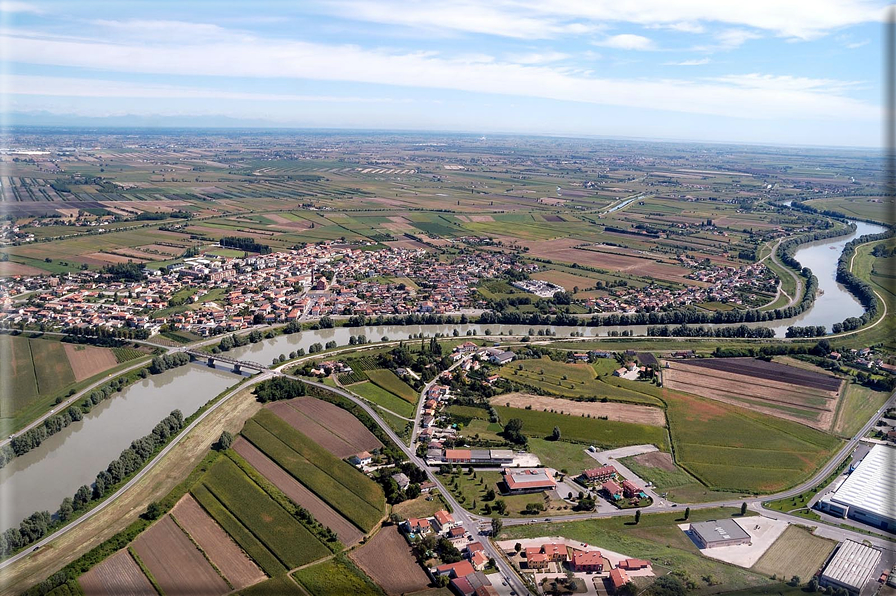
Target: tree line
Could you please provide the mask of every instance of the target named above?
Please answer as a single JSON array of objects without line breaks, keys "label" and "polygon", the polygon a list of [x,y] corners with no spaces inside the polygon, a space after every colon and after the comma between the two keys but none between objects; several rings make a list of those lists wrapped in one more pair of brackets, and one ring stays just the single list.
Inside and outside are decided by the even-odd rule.
[{"label": "tree line", "polygon": [[695,327],[683,324],[676,327],[662,326],[647,326],[647,336],[664,337],[704,337],[727,338],[773,338],[775,334],[773,330],[767,327],[756,327],[752,328],[745,325],[741,325],[737,327],[723,327],[709,328],[702,326]]},{"label": "tree line", "polygon": [[866,324],[877,316],[879,309],[879,301],[870,284],[857,276],[850,269],[850,263],[859,245],[871,242],[888,239],[893,236],[893,230],[888,230],[882,233],[865,235],[854,239],[846,244],[838,262],[836,273],[836,280],[847,288],[860,302],[865,310],[861,317],[849,317],[840,323],[836,323],[832,326],[834,333],[854,330]]},{"label": "tree line", "polygon": [[222,247],[231,248],[248,252],[255,252],[261,254],[268,254],[272,251],[269,246],[259,243],[253,238],[234,236],[223,236],[219,242]]}]

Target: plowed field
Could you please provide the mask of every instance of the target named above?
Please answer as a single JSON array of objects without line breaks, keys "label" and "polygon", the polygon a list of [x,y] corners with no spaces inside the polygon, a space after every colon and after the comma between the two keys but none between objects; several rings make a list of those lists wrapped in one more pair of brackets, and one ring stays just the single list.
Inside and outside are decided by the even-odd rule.
[{"label": "plowed field", "polygon": [[350,556],[356,564],[389,595],[415,592],[424,589],[429,584],[428,577],[412,555],[411,550],[404,538],[400,535],[396,526],[389,526],[384,528],[360,549],[352,552]]},{"label": "plowed field", "polygon": [[353,415],[339,407],[314,398],[298,398],[293,400],[274,403],[266,406],[296,429],[305,434],[338,458],[343,459],[363,451],[371,451],[382,447],[382,443],[362,424]]},{"label": "plowed field", "polygon": [[100,563],[81,576],[78,581],[86,596],[119,596],[123,594],[135,596],[156,596],[156,591],[126,549],[118,552]]}]

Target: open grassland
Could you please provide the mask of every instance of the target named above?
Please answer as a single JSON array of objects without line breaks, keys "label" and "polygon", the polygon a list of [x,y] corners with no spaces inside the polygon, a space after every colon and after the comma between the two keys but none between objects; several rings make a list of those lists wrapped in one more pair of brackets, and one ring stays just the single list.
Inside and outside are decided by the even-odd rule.
[{"label": "open grassland", "polygon": [[833,430],[837,435],[848,438],[854,436],[879,408],[885,403],[889,396],[887,392],[876,391],[858,384],[848,384],[845,389]]},{"label": "open grassland", "polygon": [[180,526],[202,550],[211,562],[235,589],[242,589],[265,579],[265,575],[258,567],[201,507],[191,495],[187,494],[177,504],[170,514]]},{"label": "open grassland", "polygon": [[815,536],[807,529],[801,526],[791,525],[784,532],[753,566],[751,570],[770,576],[776,576],[781,578],[798,576],[804,580],[813,577],[822,567],[833,550],[837,543],[833,541]]},{"label": "open grassland", "polygon": [[587,454],[586,447],[582,444],[548,440],[533,437],[528,439],[527,450],[536,455],[544,466],[553,468],[559,471],[566,470],[567,474],[575,475],[586,469],[591,468],[597,465],[594,459]]},{"label": "open grassland", "polygon": [[156,596],[157,592],[127,550],[123,549],[94,567],[78,579],[81,588],[86,596],[118,596],[124,594],[136,596]]},{"label": "open grassland", "polygon": [[[694,544],[676,525],[684,521],[676,514],[643,514],[636,526],[630,518],[623,517],[544,524],[505,526],[499,537],[503,540],[559,536],[612,550],[632,557],[641,558],[674,570],[696,583],[696,588],[688,593],[702,594],[729,593],[739,590],[764,586],[773,583],[768,578],[741,568],[702,556]],[[690,517],[691,522],[730,517],[736,513],[735,509],[692,510]],[[712,584],[705,580],[708,576],[714,579]]]},{"label": "open grassland", "polygon": [[652,444],[664,450],[668,450],[668,442],[665,429],[659,427],[575,416],[515,408],[497,405],[495,409],[504,423],[513,418],[517,418],[523,421],[522,432],[527,436],[543,438],[552,434],[554,427],[559,427],[563,440],[610,448],[640,444]]},{"label": "open grassland", "polygon": [[413,404],[369,381],[354,384],[347,387],[348,390],[362,397],[367,400],[395,413],[402,417],[409,418],[413,416],[415,409]]},{"label": "open grassland", "polygon": [[419,397],[418,392],[413,389],[390,370],[384,369],[375,369],[366,371],[367,376],[373,383],[411,403],[416,404]]},{"label": "open grassland", "polygon": [[317,560],[330,554],[330,550],[271,498],[233,463],[228,459],[221,458],[209,471],[201,482],[240,522],[248,530],[270,550],[286,568],[293,568]]},{"label": "open grassland", "polygon": [[663,370],[663,384],[670,389],[684,391],[723,402],[748,408],[785,419],[805,424],[821,430],[830,430],[841,391],[842,380],[830,375],[776,363],[747,358],[730,358],[726,359],[699,359],[691,361],[668,360],[669,367]]},{"label": "open grassland", "polygon": [[600,418],[604,417],[611,421],[624,422],[654,426],[665,427],[665,417],[662,409],[658,408],[624,403],[579,401],[521,393],[509,393],[492,397],[489,402],[493,405],[502,405],[517,408],[528,408],[533,410],[554,412],[574,416],[586,416],[592,418]]},{"label": "open grassland", "polygon": [[[661,405],[660,401],[650,396],[631,389],[610,383],[611,376],[606,381],[597,378],[597,372],[591,365],[582,363],[572,364],[554,361],[546,357],[538,359],[519,360],[503,366],[500,370],[501,376],[514,383],[535,388],[549,394],[576,399],[588,399],[592,398],[634,403]],[[632,383],[634,389],[648,383]]]},{"label": "open grassland", "polygon": [[361,548],[351,553],[350,557],[361,569],[389,595],[406,594],[424,589],[429,583],[428,577],[414,557],[409,544],[394,525],[383,528]]},{"label": "open grassland", "polygon": [[231,589],[184,532],[173,520],[170,515],[166,515],[136,539],[132,547],[165,594],[175,594],[179,592],[198,594],[225,594]]},{"label": "open grassland", "polygon": [[667,414],[676,462],[710,488],[725,490],[763,493],[777,491],[796,484],[810,476],[833,453],[841,442],[836,438],[803,425],[720,402],[666,390]]},{"label": "open grassland", "polygon": [[384,593],[377,585],[346,558],[338,556],[331,560],[301,569],[293,573],[293,578],[301,584],[311,596],[329,596],[339,594],[361,596],[380,596]]},{"label": "open grassland", "polygon": [[383,516],[385,507],[383,493],[379,486],[348,464],[337,459],[277,418],[279,422],[267,420],[264,427],[253,419],[244,426],[243,435],[270,458],[342,515],[366,532],[375,526]]}]

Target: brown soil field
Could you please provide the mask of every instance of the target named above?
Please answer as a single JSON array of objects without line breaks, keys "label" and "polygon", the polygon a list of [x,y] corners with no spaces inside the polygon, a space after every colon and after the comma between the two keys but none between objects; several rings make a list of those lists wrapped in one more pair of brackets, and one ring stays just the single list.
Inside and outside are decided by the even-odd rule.
[{"label": "brown soil field", "polygon": [[832,375],[778,363],[749,358],[707,358],[688,362],[683,364],[702,367],[720,371],[756,377],[762,379],[803,386],[824,391],[839,392],[842,380]]},{"label": "brown soil field", "polygon": [[610,402],[605,403],[578,401],[531,394],[514,392],[495,396],[490,399],[490,404],[504,406],[508,404],[512,407],[525,409],[530,406],[532,410],[545,411],[553,411],[576,416],[580,416],[589,414],[594,418],[601,416],[606,416],[608,420],[664,427],[666,424],[664,412],[659,408],[639,405]]},{"label": "brown soil field", "polygon": [[135,247],[139,250],[142,250],[146,252],[155,252],[172,256],[179,256],[183,253],[183,249],[175,247],[167,246],[156,244],[151,244]]},{"label": "brown soil field", "polygon": [[489,215],[469,215],[469,220],[472,222],[482,223],[493,222],[494,220],[493,216]]},{"label": "brown soil field", "polygon": [[542,215],[543,219],[547,222],[554,222],[554,223],[567,221],[560,216],[558,215]]},{"label": "brown soil field", "polygon": [[223,594],[232,591],[182,530],[176,524],[170,516],[168,514],[136,539],[133,544],[134,550],[165,594]]},{"label": "brown soil field", "polygon": [[294,502],[306,509],[321,523],[335,532],[343,544],[350,546],[356,543],[364,536],[364,532],[360,530],[334,510],[322,500],[281,468],[253,445],[239,436],[233,445],[234,450],[259,472]]},{"label": "brown soil field", "polygon": [[11,262],[0,263],[0,277],[11,276],[21,276],[49,275],[49,272],[27,265]]},{"label": "brown soil field", "polygon": [[107,253],[93,252],[95,253],[86,253],[79,256],[79,260],[86,261],[90,259],[100,264],[137,262],[139,264],[145,260],[138,257],[118,255]]},{"label": "brown soil field", "polygon": [[634,456],[634,460],[643,466],[656,468],[672,472],[676,471],[676,467],[672,459],[671,454],[657,451]]},{"label": "brown soil field", "polygon": [[118,363],[116,358],[112,351],[106,348],[101,348],[93,346],[85,346],[66,343],[62,344],[71,366],[76,382],[93,376],[117,365]]},{"label": "brown soil field", "polygon": [[385,242],[386,246],[397,248],[412,249],[427,248],[426,245],[417,241],[407,239],[409,240],[401,240]]},{"label": "brown soil field", "polygon": [[396,526],[383,527],[365,546],[349,554],[353,561],[389,595],[403,594],[423,590],[428,586],[429,582],[427,575],[416,561],[407,542],[399,533]]},{"label": "brown soil field", "polygon": [[277,402],[266,406],[277,414],[295,428],[310,437],[341,460],[362,451],[370,451],[382,447],[381,442],[351,414],[339,407],[314,398],[298,398],[282,402]]},{"label": "brown soil field", "polygon": [[138,596],[156,596],[157,592],[126,549],[120,551],[98,564],[78,579],[85,596],[119,596],[124,594]]},{"label": "brown soil field", "polygon": [[115,255],[122,255],[134,259],[157,260],[163,259],[172,255],[160,255],[142,251],[135,248],[120,248],[115,250]]},{"label": "brown soil field", "polygon": [[3,572],[3,581],[0,585],[0,596],[18,595],[30,586],[36,584],[125,528],[144,512],[149,502],[160,499],[186,478],[205,455],[224,429],[237,435],[244,423],[261,408],[249,386],[230,399],[225,407],[218,408],[205,419],[144,477],[110,505],[75,528],[32,554],[6,567]]},{"label": "brown soil field", "polygon": [[188,492],[172,510],[171,514],[182,528],[187,531],[214,564],[236,589],[241,589],[261,581],[267,577],[229,536],[201,507]]}]

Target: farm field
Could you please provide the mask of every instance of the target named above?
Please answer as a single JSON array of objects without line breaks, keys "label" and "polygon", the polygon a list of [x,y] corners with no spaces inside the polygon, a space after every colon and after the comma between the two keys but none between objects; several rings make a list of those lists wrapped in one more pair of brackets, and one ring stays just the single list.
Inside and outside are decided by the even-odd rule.
[{"label": "farm field", "polygon": [[282,575],[267,580],[244,589],[239,592],[240,596],[306,596],[306,592],[288,575]]},{"label": "farm field", "polygon": [[96,565],[77,580],[86,596],[118,596],[122,594],[127,594],[135,596],[156,596],[157,592],[130,554],[127,549],[123,549]]},{"label": "farm field", "polygon": [[242,589],[266,579],[265,575],[214,520],[206,513],[191,495],[187,494],[172,508],[171,515],[177,523],[198,545],[209,559],[235,589]]},{"label": "farm field", "polygon": [[[630,556],[658,562],[663,566],[684,574],[695,582],[696,587],[688,593],[701,594],[728,593],[750,588],[757,588],[773,584],[769,578],[738,567],[702,556],[694,544],[676,525],[683,522],[678,513],[643,515],[637,525],[631,524],[630,518],[624,517],[543,524],[505,526],[499,538],[503,540],[559,536],[612,550]],[[733,509],[692,510],[690,517],[691,522],[730,517],[738,511]],[[712,585],[702,578],[711,577],[717,582]]]},{"label": "farm field", "polygon": [[405,594],[425,589],[429,582],[429,578],[414,557],[408,544],[395,525],[383,528],[361,548],[354,551],[349,555],[356,565],[362,570],[389,595]]},{"label": "farm field", "polygon": [[665,427],[665,417],[663,411],[659,408],[624,403],[579,401],[522,393],[509,393],[493,396],[490,400],[491,405],[502,405],[515,408],[529,408],[539,411],[550,411],[574,416],[596,418],[605,417],[611,421],[623,422]]},{"label": "farm field", "polygon": [[400,416],[407,418],[411,418],[415,413],[415,409],[413,404],[378,386],[369,381],[366,381],[346,386],[346,389]]},{"label": "farm field", "polygon": [[[606,362],[599,361],[594,366],[584,363],[570,364],[554,361],[546,357],[538,359],[519,360],[503,366],[498,370],[502,377],[514,383],[535,388],[554,395],[576,399],[594,398],[615,401],[655,405],[662,405],[659,400],[631,389],[611,384],[597,378],[596,366],[607,366]],[[647,388],[648,383],[631,383],[636,387],[643,385]]]},{"label": "farm field", "polygon": [[111,349],[85,345],[78,345],[65,343],[63,347],[73,373],[75,381],[81,381],[115,366],[120,362]]},{"label": "farm field", "polygon": [[551,413],[496,405],[495,409],[504,423],[513,418],[517,418],[523,421],[522,433],[528,436],[543,438],[551,435],[555,426],[560,428],[562,440],[610,448],[641,444],[654,444],[662,450],[668,449],[668,441],[665,429],[654,426]]},{"label": "farm field", "polygon": [[878,391],[856,384],[847,384],[837,414],[836,421],[832,429],[835,434],[846,438],[854,436],[871,417],[888,399],[890,393]]},{"label": "farm field", "polygon": [[747,358],[729,358],[725,359],[699,359],[687,361],[668,360],[669,367],[663,369],[663,381],[666,388],[687,392],[734,405],[738,405],[781,418],[802,423],[821,430],[829,430],[833,423],[834,416],[841,393],[842,380],[830,375],[776,363]]},{"label": "farm field", "polygon": [[390,370],[382,369],[372,369],[364,372],[373,383],[411,403],[416,404],[420,394],[402,380]]},{"label": "farm field", "polygon": [[309,563],[330,554],[330,550],[271,498],[229,459],[220,458],[202,479],[202,485],[254,536],[288,569]]},{"label": "farm field", "polygon": [[668,405],[666,414],[678,464],[711,489],[763,493],[774,492],[796,484],[810,476],[840,445],[839,439],[803,425],[718,401],[706,399],[665,389],[665,400]]},{"label": "farm field", "polygon": [[312,398],[299,398],[286,402],[277,402],[265,406],[276,414],[298,431],[306,435],[339,459],[343,459],[363,451],[372,451],[382,447],[381,442],[350,413],[334,405]]},{"label": "farm field", "polygon": [[304,587],[311,596],[329,596],[337,594],[349,594],[359,596],[380,596],[383,592],[352,563],[347,559],[338,556],[335,558],[319,564],[301,569],[293,573],[293,578]]},{"label": "farm field", "polygon": [[224,594],[230,591],[230,587],[208,562],[202,554],[173,520],[170,515],[166,515],[138,537],[134,542],[132,547],[165,594],[174,594],[180,592],[203,594]]},{"label": "farm field", "polygon": [[348,464],[336,458],[285,423],[280,418],[266,410],[262,410],[254,418],[247,422],[242,432],[243,436],[275,462],[342,515],[366,532],[375,526],[384,515],[385,503],[382,488]]},{"label": "farm field", "polygon": [[753,566],[751,570],[771,576],[775,575],[782,578],[796,575],[802,578],[808,578],[813,576],[821,569],[837,543],[833,541],[814,536],[808,529],[791,524]]},{"label": "farm field", "polygon": [[742,498],[743,492],[734,492],[711,490],[674,463],[671,454],[662,452],[653,452],[624,458],[618,460],[641,478],[654,483],[658,491],[667,493],[669,501],[684,503],[697,503]]},{"label": "farm field", "polygon": [[309,511],[317,521],[335,532],[343,544],[350,546],[360,540],[364,534],[358,529],[335,511],[322,500],[296,480],[245,439],[239,436],[233,445],[233,449],[260,473],[295,503]]}]

